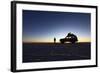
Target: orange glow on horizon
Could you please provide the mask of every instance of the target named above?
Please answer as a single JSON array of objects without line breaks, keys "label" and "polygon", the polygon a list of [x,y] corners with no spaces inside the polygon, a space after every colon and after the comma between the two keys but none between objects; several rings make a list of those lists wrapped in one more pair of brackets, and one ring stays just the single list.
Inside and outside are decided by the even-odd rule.
[{"label": "orange glow on horizon", "polygon": [[78,42],[91,42],[91,38],[84,37],[82,38],[77,38],[79,39]]},{"label": "orange glow on horizon", "polygon": [[[54,42],[54,37],[53,39],[49,38],[37,38],[39,39],[35,38],[33,39],[29,38],[28,39],[24,39],[23,42],[37,42],[35,43],[41,42],[45,42],[43,43],[47,42],[51,42],[50,43]],[[80,37],[79,39],[78,37],[78,42],[91,42],[91,38],[84,37]],[[59,39],[56,38],[56,42],[60,43],[58,42],[60,42]]]}]

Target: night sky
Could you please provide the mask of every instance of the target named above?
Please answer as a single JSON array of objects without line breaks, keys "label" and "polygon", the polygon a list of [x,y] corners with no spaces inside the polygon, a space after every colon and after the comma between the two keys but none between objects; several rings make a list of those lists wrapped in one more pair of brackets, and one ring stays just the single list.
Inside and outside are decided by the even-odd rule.
[{"label": "night sky", "polygon": [[72,12],[74,13],[70,12],[54,12],[48,11],[50,12],[46,11],[35,11],[27,10],[23,10],[23,42],[53,42],[54,37],[56,37],[57,41],[58,42],[60,38],[63,38],[67,36],[68,32],[72,32],[74,34],[78,36],[79,42],[90,42],[91,32],[91,25],[90,27],[91,23],[90,24],[91,15],[88,13],[78,13]]}]

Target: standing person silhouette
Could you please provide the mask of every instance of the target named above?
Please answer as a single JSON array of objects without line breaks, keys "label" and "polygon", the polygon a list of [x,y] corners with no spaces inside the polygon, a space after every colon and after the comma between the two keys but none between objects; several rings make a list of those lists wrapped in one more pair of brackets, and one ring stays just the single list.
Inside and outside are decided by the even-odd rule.
[{"label": "standing person silhouette", "polygon": [[56,38],[54,36],[54,43],[56,43]]}]

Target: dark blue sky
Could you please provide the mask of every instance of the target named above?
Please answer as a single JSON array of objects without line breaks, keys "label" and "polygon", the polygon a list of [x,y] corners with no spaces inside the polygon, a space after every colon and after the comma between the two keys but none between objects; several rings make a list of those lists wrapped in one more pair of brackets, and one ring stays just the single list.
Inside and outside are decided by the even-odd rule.
[{"label": "dark blue sky", "polygon": [[90,20],[91,16],[90,18],[91,15],[88,13],[79,13],[63,12],[57,12],[39,11],[23,10],[23,41],[28,42],[53,42],[53,38],[56,37],[58,42],[60,38],[64,38],[67,34],[69,32],[71,32],[77,35],[80,39],[80,41],[88,39],[90,40],[90,38],[91,32],[90,34],[91,28],[90,23],[91,21]]}]

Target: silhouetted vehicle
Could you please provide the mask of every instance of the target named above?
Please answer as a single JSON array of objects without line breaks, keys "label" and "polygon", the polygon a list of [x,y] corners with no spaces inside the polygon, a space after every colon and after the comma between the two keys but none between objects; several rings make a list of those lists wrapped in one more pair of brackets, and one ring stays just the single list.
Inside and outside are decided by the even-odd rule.
[{"label": "silhouetted vehicle", "polygon": [[64,38],[60,39],[61,44],[62,43],[69,42],[74,43],[78,41],[78,40],[77,36],[71,33],[67,33],[69,34]]}]

